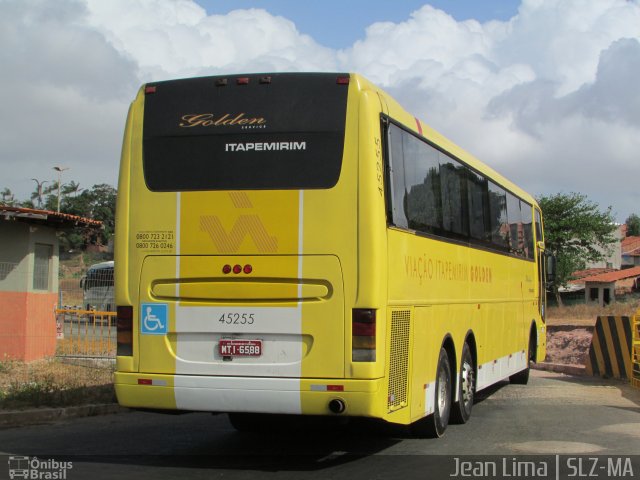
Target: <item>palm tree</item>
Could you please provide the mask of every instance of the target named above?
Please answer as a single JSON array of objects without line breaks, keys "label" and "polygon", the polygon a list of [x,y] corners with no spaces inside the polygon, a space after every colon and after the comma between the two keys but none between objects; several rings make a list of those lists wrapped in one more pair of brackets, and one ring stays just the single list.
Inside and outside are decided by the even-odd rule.
[{"label": "palm tree", "polygon": [[74,181],[70,181],[69,183],[63,185],[62,188],[62,194],[65,195],[73,194],[74,198],[75,197],[84,189],[80,188],[80,184]]}]

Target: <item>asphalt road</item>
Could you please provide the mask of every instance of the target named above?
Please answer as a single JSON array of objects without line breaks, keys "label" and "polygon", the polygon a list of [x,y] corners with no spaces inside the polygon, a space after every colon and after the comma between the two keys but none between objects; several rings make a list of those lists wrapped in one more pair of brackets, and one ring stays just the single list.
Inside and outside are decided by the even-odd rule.
[{"label": "asphalt road", "polygon": [[[541,478],[556,478],[551,464],[563,455],[562,461],[577,455],[606,459],[615,455],[627,457],[640,454],[640,392],[623,383],[533,371],[529,386],[502,384],[478,395],[471,421],[465,425],[451,425],[442,439],[413,439],[404,428],[371,421],[357,421],[344,425],[327,421],[300,424],[263,434],[235,432],[225,415],[194,414],[166,415],[139,412],[69,420],[54,424],[0,430],[0,454],[72,461],[74,467],[66,472],[66,479],[145,478],[374,478],[448,478],[456,472],[456,455],[497,455],[513,464],[522,455],[541,455],[527,458],[551,463],[548,471],[536,470]],[[632,467],[633,478],[640,478],[640,457],[634,457],[626,475]],[[609,478],[611,471],[595,470],[597,478]],[[8,470],[1,461],[0,478],[8,478]],[[588,465],[583,465],[583,473],[588,473]],[[580,477],[572,474],[560,478]]]}]

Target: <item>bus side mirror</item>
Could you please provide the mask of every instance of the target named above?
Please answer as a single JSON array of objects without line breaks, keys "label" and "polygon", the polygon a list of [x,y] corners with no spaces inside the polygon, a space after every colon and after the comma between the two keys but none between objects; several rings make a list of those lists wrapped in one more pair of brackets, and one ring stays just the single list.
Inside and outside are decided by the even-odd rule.
[{"label": "bus side mirror", "polygon": [[85,282],[86,280],[86,276],[83,276],[80,280],[80,288],[83,289],[84,289]]},{"label": "bus side mirror", "polygon": [[545,254],[546,268],[546,282],[548,285],[552,285],[555,283],[556,273],[556,262],[557,264],[556,257],[552,254]]}]

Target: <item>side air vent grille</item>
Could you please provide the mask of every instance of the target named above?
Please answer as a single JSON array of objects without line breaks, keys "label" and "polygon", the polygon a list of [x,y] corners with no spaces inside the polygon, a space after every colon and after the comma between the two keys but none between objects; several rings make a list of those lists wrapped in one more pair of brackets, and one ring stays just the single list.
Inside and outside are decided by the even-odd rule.
[{"label": "side air vent grille", "polygon": [[406,406],[407,402],[408,369],[409,351],[410,324],[410,310],[392,312],[391,329],[390,367],[389,376],[388,401],[388,408],[390,412]]}]

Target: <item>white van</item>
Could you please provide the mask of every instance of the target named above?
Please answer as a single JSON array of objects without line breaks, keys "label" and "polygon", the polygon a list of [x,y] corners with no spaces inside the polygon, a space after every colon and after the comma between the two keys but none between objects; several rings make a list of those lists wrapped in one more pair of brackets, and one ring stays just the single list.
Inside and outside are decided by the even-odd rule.
[{"label": "white van", "polygon": [[108,261],[93,265],[87,270],[86,275],[82,277],[80,285],[83,290],[83,306],[86,310],[105,311],[115,311],[114,292],[114,261]]}]

